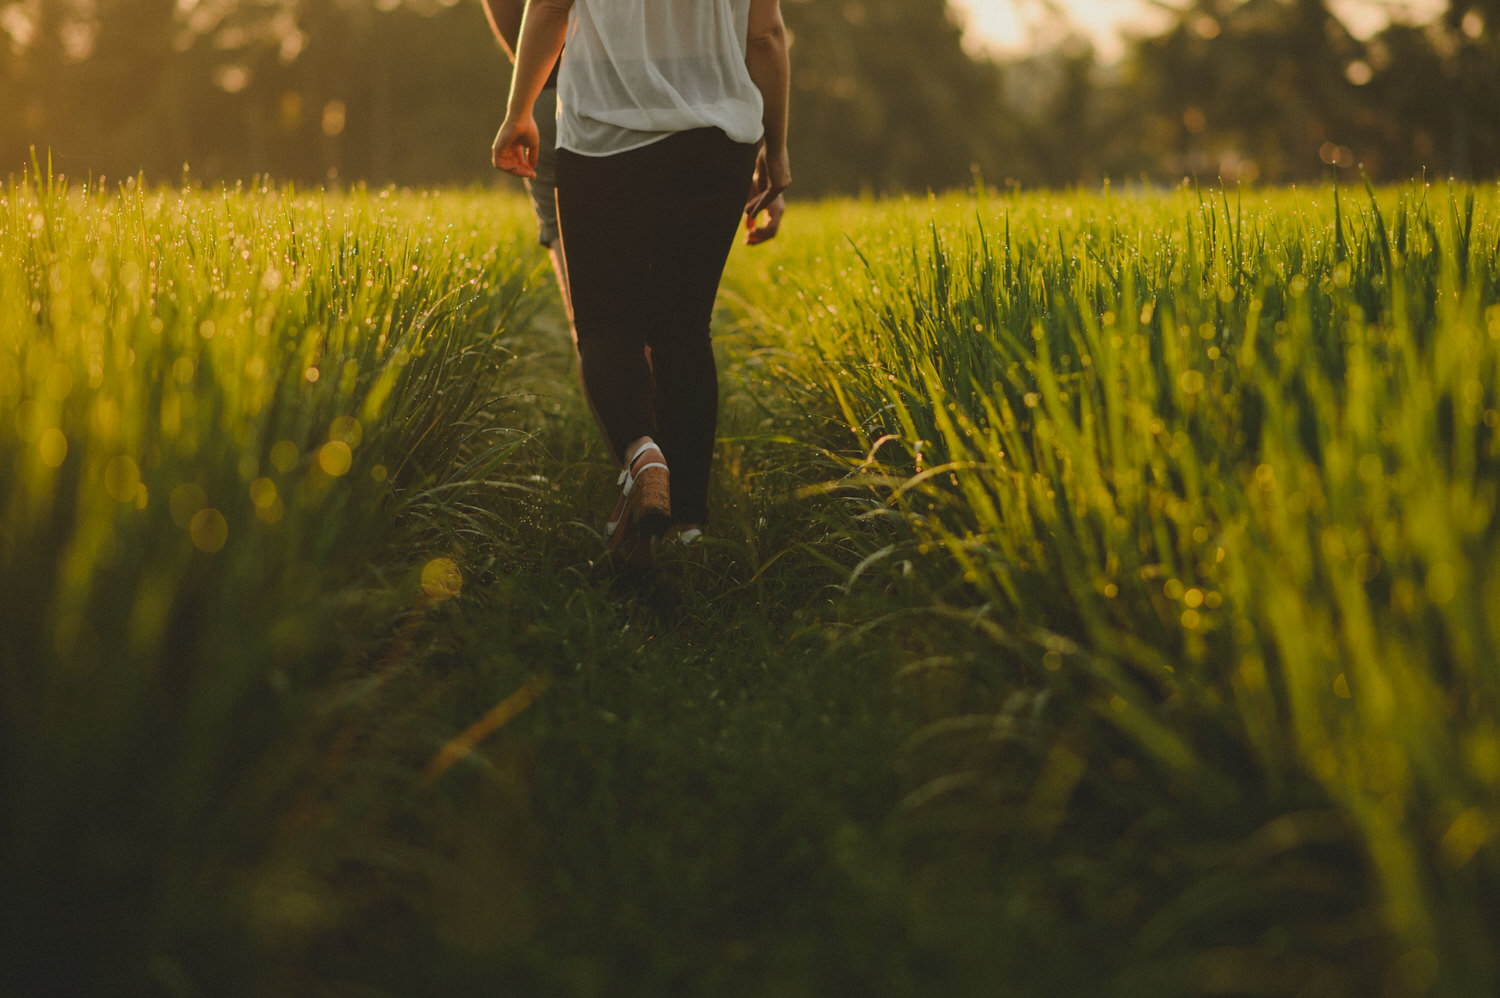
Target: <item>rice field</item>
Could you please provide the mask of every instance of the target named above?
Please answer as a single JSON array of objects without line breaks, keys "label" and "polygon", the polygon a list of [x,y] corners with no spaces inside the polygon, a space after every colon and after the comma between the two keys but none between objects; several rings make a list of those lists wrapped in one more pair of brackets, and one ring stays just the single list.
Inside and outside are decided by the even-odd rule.
[{"label": "rice field", "polygon": [[32,179],[13,180],[0,199],[0,456],[0,583],[6,623],[0,648],[4,755],[6,948],[60,961],[81,941],[93,972],[130,963],[160,935],[191,934],[205,907],[239,904],[229,869],[271,833],[261,817],[305,780],[309,747],[325,734],[313,709],[333,687],[371,669],[373,651],[396,630],[463,591],[459,555],[499,512],[473,498],[522,435],[496,416],[509,323],[525,315],[530,262],[514,206],[492,206],[481,215],[461,198],[330,197],[266,190],[103,191]]},{"label": "rice field", "polygon": [[620,591],[599,556],[612,476],[576,386],[564,330],[524,201],[497,193],[96,188],[28,175],[0,193],[0,801],[0,925],[19,953],[0,989],[26,995],[63,980],[73,993],[516,993],[1473,995],[1500,986],[1500,713],[1500,440],[1500,205],[1495,189],[1425,184],[1391,189],[1113,191],[795,204],[778,241],[732,257],[717,331],[725,396],[714,531],[700,556],[668,559],[646,591]]},{"label": "rice field", "polygon": [[[858,572],[878,576],[891,562],[925,577],[933,612],[990,636],[996,660],[931,663],[997,685],[1023,680],[1083,701],[1099,724],[1122,735],[1141,759],[1217,811],[1271,803],[1288,810],[1261,830],[1284,850],[1348,831],[1377,878],[1381,921],[1409,947],[1389,988],[1481,993],[1495,981],[1495,879],[1500,687],[1500,550],[1496,530],[1500,338],[1500,227],[1493,190],[1419,186],[1394,191],[1180,192],[1174,197],[980,198],[897,222],[894,242],[855,228],[836,279],[786,266],[774,318],[799,345],[789,361],[815,411],[832,412],[857,444],[841,491],[868,491],[866,519],[877,522]],[[1050,757],[1032,794],[1060,807],[1091,780],[1112,782],[1132,771],[1093,747]],[[1005,777],[967,755],[958,772],[937,771],[923,791],[982,802]],[[975,741],[1010,738],[1007,724],[983,722]],[[1317,809],[1295,810],[1308,790],[1322,799]]]}]

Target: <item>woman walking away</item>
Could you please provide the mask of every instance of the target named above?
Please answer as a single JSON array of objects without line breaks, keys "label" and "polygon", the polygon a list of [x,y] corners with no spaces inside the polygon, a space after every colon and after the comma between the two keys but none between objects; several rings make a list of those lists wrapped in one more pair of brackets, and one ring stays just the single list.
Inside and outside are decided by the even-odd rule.
[{"label": "woman walking away", "polygon": [[708,517],[707,491],[717,419],[718,387],[709,327],[720,278],[742,214],[752,223],[791,182],[786,140],[789,64],[779,0],[527,0],[505,123],[494,141],[494,166],[524,178],[533,176],[539,139],[531,108],[566,40],[568,54],[560,71],[557,122],[557,201],[585,389],[623,471],[622,493],[605,529],[618,562],[635,570],[651,567],[653,542],[671,527],[685,540],[698,536]]}]

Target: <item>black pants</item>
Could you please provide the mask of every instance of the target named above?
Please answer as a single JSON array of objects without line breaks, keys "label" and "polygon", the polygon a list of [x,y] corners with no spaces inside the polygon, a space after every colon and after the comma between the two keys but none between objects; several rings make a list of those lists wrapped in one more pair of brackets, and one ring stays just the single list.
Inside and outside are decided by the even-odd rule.
[{"label": "black pants", "polygon": [[701,524],[707,517],[707,489],[717,421],[718,387],[709,327],[721,276],[741,219],[754,166],[756,147],[733,142],[716,128],[679,133],[642,148],[607,157],[591,157],[560,149],[557,158],[557,199],[585,389],[618,459],[635,438],[650,435],[659,443],[670,469],[673,520]]}]

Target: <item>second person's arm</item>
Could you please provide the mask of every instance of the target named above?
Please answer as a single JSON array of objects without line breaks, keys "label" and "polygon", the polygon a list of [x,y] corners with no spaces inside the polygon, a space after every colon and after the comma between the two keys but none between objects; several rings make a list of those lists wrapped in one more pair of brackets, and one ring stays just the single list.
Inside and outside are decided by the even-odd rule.
[{"label": "second person's arm", "polygon": [[522,22],[506,117],[492,148],[492,160],[496,168],[527,178],[534,177],[540,139],[532,112],[532,108],[563,48],[573,0],[528,0]]}]

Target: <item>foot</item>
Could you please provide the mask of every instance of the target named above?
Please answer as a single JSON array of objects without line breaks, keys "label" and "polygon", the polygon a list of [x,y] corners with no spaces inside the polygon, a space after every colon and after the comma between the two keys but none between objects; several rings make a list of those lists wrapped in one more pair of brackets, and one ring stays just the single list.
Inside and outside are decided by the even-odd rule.
[{"label": "foot", "polygon": [[703,530],[700,524],[675,524],[667,533],[663,539],[668,542],[685,547],[695,546],[703,540]]},{"label": "foot", "polygon": [[620,475],[621,494],[605,531],[612,555],[623,567],[638,570],[649,569],[653,564],[652,544],[670,525],[669,471],[659,447],[649,438],[643,438],[628,453],[625,470]]}]

